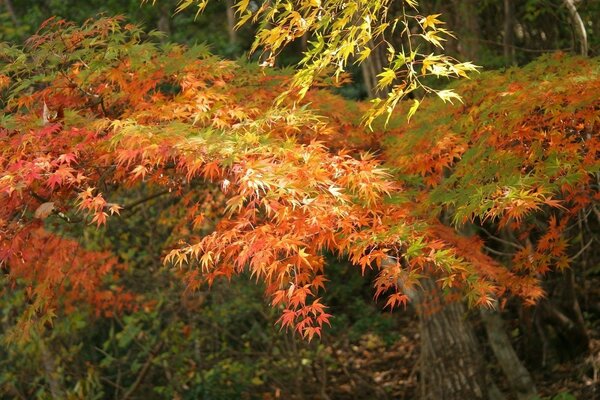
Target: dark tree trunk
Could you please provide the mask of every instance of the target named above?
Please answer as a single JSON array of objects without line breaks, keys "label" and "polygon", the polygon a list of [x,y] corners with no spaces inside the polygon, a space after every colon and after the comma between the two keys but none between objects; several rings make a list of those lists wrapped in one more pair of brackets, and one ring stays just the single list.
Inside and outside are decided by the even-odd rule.
[{"label": "dark tree trunk", "polygon": [[300,39],[300,49],[303,54],[308,51],[308,42],[309,36],[308,32],[307,32],[303,34]]},{"label": "dark tree trunk", "polygon": [[421,327],[421,400],[439,400],[488,399],[485,370],[479,347],[471,326],[465,318],[466,312],[464,305],[458,301],[447,301],[433,280],[425,279],[421,281],[424,290],[417,295],[413,296],[419,315]]},{"label": "dark tree trunk", "polygon": [[368,58],[361,63],[362,74],[367,94],[369,98],[385,98],[389,92],[389,88],[377,88],[377,75],[383,71],[383,67],[385,64],[385,49],[381,46],[376,47],[372,47],[372,50]]},{"label": "dark tree trunk", "polygon": [[590,340],[578,301],[575,295],[573,271],[567,270],[560,287],[556,288],[549,297],[539,302],[534,309],[523,308],[520,319],[523,326],[524,338],[524,346],[527,350],[526,354],[529,362],[533,365],[538,365],[546,367],[555,363],[562,362],[576,358],[589,352]]},{"label": "dark tree trunk", "polygon": [[541,323],[540,328],[548,330],[542,336],[547,342],[545,343],[544,360],[545,360],[549,352],[548,348],[551,344],[556,351],[559,361],[573,359],[583,354],[589,353],[589,337],[584,325],[573,319],[555,305],[547,300],[543,300],[538,306],[538,311],[540,315]]},{"label": "dark tree trunk", "polygon": [[457,51],[460,57],[465,58],[471,61],[478,61],[480,50],[480,30],[478,10],[478,0],[452,0],[452,6],[454,9],[454,20],[451,27],[457,35],[458,39]]},{"label": "dark tree trunk", "polygon": [[507,64],[515,64],[515,7],[514,0],[504,0],[504,20],[503,33],[504,33],[503,40],[503,52],[505,60]]},{"label": "dark tree trunk", "polygon": [[573,329],[577,343],[575,347],[581,351],[581,354],[588,352],[590,344],[590,338],[587,331],[582,311],[577,297],[576,290],[575,274],[572,268],[569,268],[564,271],[563,281],[565,289],[564,302],[564,308],[566,313],[572,321]]}]

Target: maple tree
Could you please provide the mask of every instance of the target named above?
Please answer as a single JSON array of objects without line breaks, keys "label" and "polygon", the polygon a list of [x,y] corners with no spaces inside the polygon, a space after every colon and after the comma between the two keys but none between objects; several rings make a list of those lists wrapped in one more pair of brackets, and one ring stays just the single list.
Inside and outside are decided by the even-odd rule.
[{"label": "maple tree", "polygon": [[[240,104],[254,86],[279,85],[283,77],[265,75],[245,76],[239,85],[235,64],[206,57],[196,60],[203,50],[169,45],[158,58],[153,43],[140,43],[138,29],[128,25],[119,33],[119,20],[105,19],[89,23],[82,31],[60,21],[48,21],[47,32],[29,40],[30,55],[45,74],[40,77],[14,48],[13,62],[4,68],[5,87],[18,76],[19,82],[11,88],[6,108],[16,110],[5,115],[5,144],[2,190],[7,199],[3,220],[6,232],[3,257],[13,274],[23,251],[14,246],[31,225],[39,225],[52,211],[69,222],[71,213],[80,212],[88,222],[101,226],[111,214],[118,214],[122,206],[108,201],[111,185],[133,186],[141,182],[180,195],[189,209],[185,218],[192,229],[179,239],[188,243],[177,246],[166,256],[166,263],[184,269],[189,286],[194,288],[219,276],[229,276],[248,268],[257,279],[265,280],[274,305],[285,304],[282,325],[291,325],[311,339],[329,319],[316,293],[324,284],[322,251],[326,250],[348,255],[362,269],[394,260],[395,268],[385,268],[376,283],[378,295],[399,287],[396,279],[406,271],[399,264],[408,259],[414,267],[402,281],[407,285],[431,262],[450,274],[476,275],[469,265],[451,252],[438,251],[446,247],[439,241],[425,239],[436,233],[411,213],[412,204],[395,204],[384,199],[404,191],[367,151],[351,157],[351,148],[332,153],[324,146],[334,130],[309,111],[270,107],[274,99],[273,92]],[[203,225],[202,200],[209,184],[221,186],[215,200],[222,202],[223,216],[212,234],[201,237],[193,232]],[[488,302],[486,279],[460,280],[470,286],[472,301]],[[55,110],[65,117],[48,116],[28,111],[38,107]],[[27,219],[14,219],[25,207],[37,211]],[[388,304],[393,306],[406,301],[402,295],[391,294]],[[78,52],[92,45],[104,47],[106,52]],[[26,91],[41,78],[46,84],[38,90]],[[160,90],[168,84],[176,88]]]},{"label": "maple tree", "polygon": [[[390,117],[398,102],[413,94],[419,89],[427,93],[434,93],[445,101],[459,100],[460,96],[451,90],[439,90],[423,81],[429,77],[467,77],[468,73],[476,71],[476,66],[470,62],[461,62],[445,54],[436,54],[436,50],[443,49],[443,42],[453,35],[439,18],[441,14],[421,15],[418,0],[403,0],[395,4],[387,0],[322,2],[318,0],[302,2],[287,1],[265,2],[254,10],[248,0],[234,1],[232,5],[238,17],[236,28],[252,21],[258,23],[259,27],[250,51],[262,50],[263,66],[273,66],[276,58],[285,46],[306,35],[312,35],[302,59],[291,83],[291,87],[280,94],[280,100],[293,93],[302,97],[324,75],[331,75],[337,82],[346,71],[349,63],[360,63],[368,59],[372,52],[380,51],[385,53],[384,67],[377,74],[376,86],[380,90],[386,90],[388,96],[372,99],[373,106],[365,113],[365,123],[370,126],[374,120],[383,115]],[[209,0],[181,0],[177,9],[178,13],[194,5],[199,15],[208,4]],[[414,100],[412,113],[419,107],[420,101]],[[393,36],[400,36],[399,44],[391,40]]]},{"label": "maple tree", "polygon": [[[508,289],[530,304],[536,304],[536,317],[525,306],[521,308],[524,327],[536,322],[540,327],[523,333],[529,350],[545,358],[546,351],[534,349],[549,345],[544,335],[556,331],[569,357],[588,352],[590,340],[576,291],[585,282],[581,274],[577,280],[571,267],[576,266],[579,271],[593,259],[592,243],[597,240],[598,215],[594,215],[600,195],[597,176],[600,165],[598,154],[598,60],[574,59],[559,54],[545,57],[527,67],[502,73],[486,73],[459,86],[465,105],[449,108],[435,102],[426,102],[411,124],[402,126],[384,138],[385,156],[402,181],[408,183],[414,199],[421,204],[419,212],[445,222],[441,234],[465,256],[470,255],[477,268],[484,271],[492,265],[501,265],[505,268],[498,277],[498,296]],[[514,359],[501,366],[520,398],[530,398],[536,393],[531,378]],[[440,359],[456,357],[442,346],[424,342]],[[551,284],[543,284],[544,277],[551,271],[560,271],[561,278]],[[500,361],[509,344],[502,338],[494,353]],[[485,311],[483,315],[489,337],[495,329]],[[424,377],[431,375],[434,386],[443,381],[433,370]],[[500,305],[506,305],[507,297],[500,298]]]},{"label": "maple tree", "polygon": [[[166,241],[165,259],[191,290],[248,271],[251,277],[264,283],[271,305],[281,311],[279,325],[292,328],[309,340],[320,334],[331,318],[320,296],[326,283],[326,252],[347,258],[361,270],[376,269],[375,292],[391,309],[416,300],[428,277],[448,293],[461,293],[472,305],[491,306],[509,291],[532,303],[541,298],[540,277],[552,267],[566,268],[576,254],[569,254],[570,223],[596,210],[598,159],[598,62],[551,57],[519,73],[483,76],[461,86],[464,105],[448,109],[440,101],[426,100],[409,125],[393,119],[388,129],[374,124],[375,133],[365,134],[359,118],[368,106],[350,103],[322,90],[308,90],[302,99],[292,96],[273,106],[278,94],[294,79],[279,72],[217,59],[200,46],[189,48],[143,40],[143,31],[117,18],[104,18],[76,27],[61,20],[49,19],[23,49],[2,44],[2,114],[0,136],[0,233],[0,262],[11,285],[25,287],[31,304],[20,325],[27,331],[32,323],[46,323],[55,311],[67,312],[82,300],[103,314],[142,306],[152,310],[153,303],[140,304],[135,294],[119,287],[119,275],[127,266],[105,252],[86,247],[60,234],[64,226],[90,224],[101,227],[151,199],[164,196],[172,199],[163,212],[177,221]],[[513,251],[499,250],[489,241],[507,244]],[[146,193],[139,199],[121,200],[129,193]],[[414,103],[401,106],[414,111]],[[533,79],[544,75],[542,85]]]}]

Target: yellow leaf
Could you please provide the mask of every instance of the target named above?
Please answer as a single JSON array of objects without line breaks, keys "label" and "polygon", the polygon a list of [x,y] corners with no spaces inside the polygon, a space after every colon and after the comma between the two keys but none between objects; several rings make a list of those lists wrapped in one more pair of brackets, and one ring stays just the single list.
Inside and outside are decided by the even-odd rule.
[{"label": "yellow leaf", "polygon": [[456,93],[452,90],[441,90],[436,92],[437,95],[445,102],[449,102],[453,105],[452,99],[456,99],[462,103],[462,98]]},{"label": "yellow leaf", "polygon": [[390,85],[396,77],[396,74],[394,70],[387,68],[385,68],[383,72],[377,75],[379,79],[377,86],[379,88],[384,88]]},{"label": "yellow leaf", "polygon": [[240,1],[236,3],[234,7],[237,8],[237,12],[240,14],[241,14],[247,9],[249,4],[249,0],[240,0]]},{"label": "yellow leaf", "polygon": [[420,20],[421,26],[422,24],[423,29],[425,29],[429,27],[433,28],[435,30],[436,25],[444,23],[436,18],[442,14],[432,14],[434,15],[429,15]]},{"label": "yellow leaf", "polygon": [[363,61],[367,58],[368,58],[371,52],[371,50],[369,47],[365,47],[359,54],[357,61],[359,63]]},{"label": "yellow leaf", "polygon": [[410,121],[411,117],[415,114],[418,109],[420,105],[420,101],[416,99],[415,99],[413,104],[409,110],[407,116],[408,121]]}]

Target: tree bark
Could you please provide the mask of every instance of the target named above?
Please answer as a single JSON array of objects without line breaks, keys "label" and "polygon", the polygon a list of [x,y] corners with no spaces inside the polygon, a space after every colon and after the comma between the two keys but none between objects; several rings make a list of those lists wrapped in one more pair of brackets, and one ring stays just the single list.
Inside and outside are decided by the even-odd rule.
[{"label": "tree bark", "polygon": [[480,31],[478,9],[479,0],[452,0],[453,9],[455,9],[453,29],[456,33],[459,40],[457,48],[458,53],[463,57],[471,61],[475,61],[479,58],[480,47],[479,43],[480,37]]},{"label": "tree bark", "polygon": [[564,275],[564,284],[565,288],[564,303],[565,310],[567,314],[573,322],[574,328],[573,330],[577,332],[576,336],[577,340],[577,348],[580,349],[581,353],[585,353],[589,351],[590,343],[590,338],[587,331],[584,318],[577,298],[575,276],[572,267],[565,270]]},{"label": "tree bark", "polygon": [[559,361],[563,361],[566,359],[573,359],[589,351],[589,337],[584,325],[580,324],[577,320],[572,319],[549,300],[544,300],[539,303],[538,308],[541,318],[542,323],[553,328],[553,344],[559,357]]},{"label": "tree bark", "polygon": [[372,63],[367,59],[361,63],[361,69],[367,97],[371,99],[376,97],[374,89],[374,83],[376,80],[374,72],[372,67]]},{"label": "tree bark", "polygon": [[508,381],[510,387],[515,393],[518,400],[531,400],[537,396],[535,385],[529,371],[523,366],[514,349],[505,330],[503,321],[498,311],[482,309],[481,313],[486,329],[490,346],[496,358]]},{"label": "tree bark", "polygon": [[515,64],[515,35],[514,31],[515,27],[515,7],[514,0],[504,0],[504,19],[503,30],[504,34],[503,39],[503,50],[504,56],[506,63],[511,65]]},{"label": "tree bark", "polygon": [[165,4],[159,8],[160,14],[157,25],[158,30],[164,33],[166,37],[162,40],[166,42],[166,38],[171,35],[170,16],[171,13],[168,5]]},{"label": "tree bark", "polygon": [[301,36],[300,41],[300,49],[303,54],[307,52],[308,48],[308,42],[309,36],[308,32],[306,32]]},{"label": "tree bark", "polygon": [[375,47],[371,46],[372,51],[368,58],[361,63],[361,68],[364,82],[368,97],[371,98],[385,98],[389,92],[390,88],[377,88],[377,75],[383,71],[383,65],[385,65],[385,51],[382,46]]},{"label": "tree bark", "polygon": [[439,400],[488,399],[485,370],[479,347],[469,322],[465,319],[466,313],[464,305],[458,301],[447,301],[435,283],[432,279],[423,279],[421,283],[424,290],[412,295],[420,318],[421,334],[421,400]]},{"label": "tree bark", "polygon": [[237,44],[237,33],[235,28],[236,20],[234,8],[234,4],[233,0],[226,0],[226,6],[227,26],[229,38],[229,44],[233,46]]},{"label": "tree bark", "polygon": [[60,379],[60,374],[58,373],[54,357],[51,353],[47,348],[45,344],[43,339],[40,339],[39,343],[38,343],[41,356],[42,365],[44,369],[45,375],[45,379],[47,380],[52,398],[57,399],[65,398],[65,393],[62,386]]}]

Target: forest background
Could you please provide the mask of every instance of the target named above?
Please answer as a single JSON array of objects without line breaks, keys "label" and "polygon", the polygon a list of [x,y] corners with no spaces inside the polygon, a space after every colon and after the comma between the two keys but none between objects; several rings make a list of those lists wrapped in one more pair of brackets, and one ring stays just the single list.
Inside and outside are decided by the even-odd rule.
[{"label": "forest background", "polygon": [[[413,295],[406,308],[388,309],[406,300],[386,293],[374,300],[373,281],[381,283],[382,269],[353,267],[350,258],[326,253],[327,290],[321,293],[331,323],[311,341],[276,324],[282,314],[263,294],[266,288],[250,279],[250,272],[189,291],[178,269],[163,266],[164,257],[188,231],[211,232],[211,223],[194,219],[199,207],[206,221],[221,213],[223,186],[209,189],[210,197],[178,199],[152,180],[115,193],[111,200],[126,206],[121,217],[109,218],[105,226],[67,223],[47,198],[39,198],[30,218],[74,240],[69,255],[80,257],[79,250],[115,254],[118,273],[98,278],[103,290],[123,293],[123,301],[99,312],[79,298],[59,306],[37,303],[26,274],[18,274],[3,246],[2,336],[0,392],[5,398],[299,398],[347,399],[360,398],[437,398],[423,386],[449,380],[463,360],[483,373],[472,380],[490,388],[478,398],[599,398],[600,354],[598,284],[600,278],[598,168],[600,70],[598,65],[600,1],[576,1],[579,19],[588,33],[584,47],[577,21],[562,0],[419,1],[422,15],[439,14],[456,37],[445,42],[443,53],[482,66],[482,74],[452,86],[464,99],[452,105],[431,99],[417,89],[406,105],[400,104],[389,126],[377,125],[371,134],[359,124],[366,106],[355,101],[387,96],[387,87],[377,86],[387,60],[386,48],[377,47],[362,64],[349,66],[351,82],[330,87],[331,92],[310,91],[306,101],[329,119],[336,133],[323,139],[329,149],[368,150],[385,159],[387,167],[410,188],[408,194],[437,210],[441,226],[454,228],[461,236],[438,229],[438,236],[466,254],[469,247],[481,247],[469,262],[505,266],[512,271],[529,270],[547,296],[540,298],[533,285],[512,279],[506,287],[517,295],[501,297],[499,310],[464,306],[460,300],[443,297],[426,302]],[[233,1],[211,2],[199,16],[192,6],[176,14],[177,2],[165,0],[152,5],[136,1],[4,1],[0,3],[0,40],[22,45],[48,17],[57,16],[80,25],[92,17],[122,15],[126,18],[111,34],[123,36],[113,41],[91,22],[83,31],[100,36],[106,48],[137,44],[124,24],[131,22],[162,34],[143,38],[155,43],[201,44],[198,57],[209,59],[208,52],[243,65],[236,79],[224,75],[221,79],[244,96],[257,84],[255,106],[267,108],[275,95],[262,93],[283,85],[259,78],[270,74],[255,66],[263,61],[259,52],[248,55],[258,27],[250,23],[234,30],[239,17],[233,10]],[[312,38],[306,35],[291,43],[274,62],[282,77],[290,74],[284,67],[297,65]],[[409,124],[405,119],[415,98],[423,102]],[[11,145],[7,112],[5,107],[3,145]],[[467,387],[443,398],[460,398],[478,387]],[[81,255],[82,269],[101,260]],[[8,96],[22,96],[16,90],[3,92],[3,106],[8,107]],[[426,84],[442,89],[448,82],[432,79]],[[34,263],[53,263],[42,251]],[[44,310],[39,318],[30,314],[32,305]],[[499,187],[510,192],[501,201],[496,192]],[[168,51],[156,49],[155,58],[168,57]],[[466,290],[470,304],[482,300]],[[2,162],[14,155],[4,147]],[[421,252],[419,242],[405,251]],[[77,33],[64,27],[65,38]],[[221,64],[212,60],[206,66],[214,68]],[[54,246],[46,236],[45,248]],[[438,311],[442,319],[430,317]]]}]

